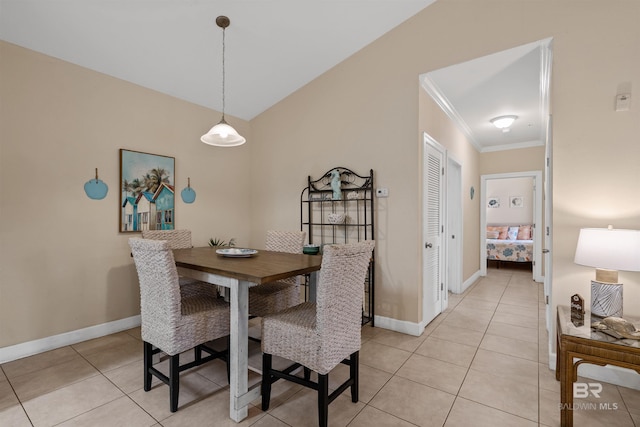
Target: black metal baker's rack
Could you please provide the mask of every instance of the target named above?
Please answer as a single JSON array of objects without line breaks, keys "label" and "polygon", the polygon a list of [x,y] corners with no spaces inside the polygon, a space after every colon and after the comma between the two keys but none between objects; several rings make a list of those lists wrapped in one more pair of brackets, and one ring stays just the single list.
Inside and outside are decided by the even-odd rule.
[{"label": "black metal baker's rack", "polygon": [[[375,239],[374,214],[374,179],[373,170],[369,170],[369,175],[360,175],[347,168],[341,167],[336,167],[331,169],[319,178],[314,180],[309,175],[307,186],[301,191],[300,216],[301,230],[306,232],[310,244],[322,246],[326,244],[339,243],[347,243]],[[369,323],[374,327],[375,279],[375,250],[372,256],[364,286],[364,299],[362,325]],[[332,184],[332,171],[337,171],[340,178],[341,198],[335,200]]]}]

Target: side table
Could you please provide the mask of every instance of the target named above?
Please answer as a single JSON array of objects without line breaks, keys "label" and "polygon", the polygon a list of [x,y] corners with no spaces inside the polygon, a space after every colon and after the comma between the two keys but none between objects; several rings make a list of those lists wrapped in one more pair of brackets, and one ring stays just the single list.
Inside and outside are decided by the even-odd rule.
[{"label": "side table", "polygon": [[[602,319],[591,316],[591,312],[585,312],[585,326],[575,327],[571,321],[569,306],[558,306],[557,315],[557,346],[556,377],[561,383],[561,427],[573,427],[573,412],[574,384],[577,379],[578,366],[583,363],[587,363],[604,366],[609,364],[634,370],[640,374],[640,340],[618,338],[612,334],[602,332],[591,328],[591,322]],[[638,328],[640,324],[640,319],[624,316],[625,319],[631,322]],[[579,360],[574,362],[574,358]]]}]

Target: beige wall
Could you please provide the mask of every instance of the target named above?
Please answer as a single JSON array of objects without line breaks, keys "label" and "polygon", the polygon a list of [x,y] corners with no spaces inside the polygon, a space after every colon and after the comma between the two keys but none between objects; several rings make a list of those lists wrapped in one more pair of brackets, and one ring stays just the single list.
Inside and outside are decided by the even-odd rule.
[{"label": "beige wall", "polygon": [[[377,233],[377,314],[411,322],[420,322],[420,149],[424,129],[461,159],[465,189],[473,182],[478,191],[480,173],[496,173],[465,147],[466,142],[449,127],[427,121],[422,129],[418,74],[553,36],[552,110],[554,115],[554,275],[554,301],[564,302],[577,291],[589,301],[588,282],[594,271],[572,264],[579,227],[607,225],[640,229],[640,143],[640,118],[635,100],[630,112],[614,113],[613,102],[618,86],[640,87],[640,57],[638,53],[640,2],[621,0],[579,1],[440,0],[251,121],[250,125],[234,120],[249,143],[233,151],[204,147],[197,138],[218,118],[211,111],[5,44],[0,44],[2,156],[1,162],[0,347],[137,314],[137,288],[125,236],[117,233],[117,150],[121,147],[175,156],[179,190],[189,175],[199,196],[194,205],[177,204],[177,225],[194,229],[198,245],[213,235],[236,236],[241,244],[260,245],[267,228],[299,228],[299,196],[308,175],[316,176],[339,164],[357,171],[375,170],[377,186],[389,188],[389,198],[378,200]],[[464,278],[478,270],[479,203],[465,198]],[[625,313],[640,314],[640,273],[620,273],[625,286]],[[85,198],[81,185],[93,175],[93,167],[99,167],[101,178],[111,186],[107,199],[97,202]],[[232,172],[235,179],[222,183]]]},{"label": "beige wall", "polygon": [[[197,194],[195,204],[185,204],[177,197],[176,222],[178,228],[191,228],[195,244],[205,245],[209,237],[237,237],[240,244],[249,242],[249,175],[240,172],[250,161],[250,147],[228,150],[205,146],[198,139],[221,117],[212,111],[0,41],[0,136],[1,142],[0,177],[0,348],[133,316],[139,314],[139,290],[127,240],[140,233],[119,234],[119,149],[123,148],[176,157],[176,193],[187,187],[187,176]],[[97,166],[100,178],[110,187],[107,197],[99,202],[84,195],[83,184],[94,176]],[[232,123],[251,140],[249,124],[232,118]]]},{"label": "beige wall", "polygon": [[481,175],[499,174],[503,174],[526,171],[539,171],[544,175],[545,149],[545,146],[533,147],[502,151],[481,153],[479,165]]},{"label": "beige wall", "polygon": [[[486,211],[486,219],[487,225],[509,225],[513,226],[529,224],[533,223],[534,200],[533,199],[533,177],[528,177],[524,178],[507,178],[486,180],[486,198],[496,197],[501,201],[498,207],[489,208],[487,203],[485,202],[483,207]],[[521,206],[515,208],[511,206],[510,199],[514,196],[522,197],[523,202]]]}]

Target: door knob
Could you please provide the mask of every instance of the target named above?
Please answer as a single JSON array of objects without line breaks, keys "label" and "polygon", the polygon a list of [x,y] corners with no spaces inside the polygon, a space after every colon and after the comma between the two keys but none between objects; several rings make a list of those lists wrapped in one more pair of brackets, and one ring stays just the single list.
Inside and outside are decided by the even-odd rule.
[{"label": "door knob", "polygon": [[433,247],[432,243],[426,243],[425,246],[425,248],[431,248]]}]

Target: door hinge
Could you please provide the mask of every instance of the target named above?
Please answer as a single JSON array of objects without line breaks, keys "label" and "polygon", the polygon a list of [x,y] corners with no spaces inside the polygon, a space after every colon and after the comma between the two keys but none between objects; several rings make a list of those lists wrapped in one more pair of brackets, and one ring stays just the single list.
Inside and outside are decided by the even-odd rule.
[{"label": "door hinge", "polygon": [[547,296],[549,295],[545,296],[545,304],[548,305],[549,303],[549,296]]},{"label": "door hinge", "polygon": [[444,289],[444,286],[442,282],[441,284],[441,291],[445,290]]},{"label": "door hinge", "polygon": [[445,169],[446,168],[442,167],[442,175],[445,175]]}]

